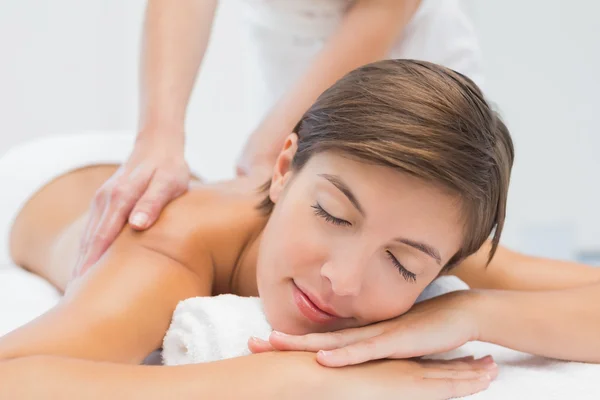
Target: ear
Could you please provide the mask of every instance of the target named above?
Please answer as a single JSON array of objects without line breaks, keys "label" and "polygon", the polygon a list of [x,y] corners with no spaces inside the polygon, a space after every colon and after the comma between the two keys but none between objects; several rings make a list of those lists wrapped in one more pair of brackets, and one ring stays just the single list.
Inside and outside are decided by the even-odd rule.
[{"label": "ear", "polygon": [[275,204],[279,198],[286,184],[292,176],[292,172],[291,168],[293,159],[296,153],[298,146],[298,137],[296,133],[291,133],[286,139],[283,147],[276,161],[273,172],[269,194],[271,201]]}]

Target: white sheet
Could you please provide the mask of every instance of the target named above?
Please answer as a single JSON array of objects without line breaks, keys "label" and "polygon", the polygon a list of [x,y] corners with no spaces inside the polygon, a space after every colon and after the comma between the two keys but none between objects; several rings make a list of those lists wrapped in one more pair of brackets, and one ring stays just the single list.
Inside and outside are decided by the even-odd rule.
[{"label": "white sheet", "polygon": [[[491,353],[500,367],[500,375],[487,391],[470,397],[475,400],[543,399],[548,400],[568,399],[579,400],[596,400],[600,398],[600,365],[556,361],[541,357],[533,356],[486,343],[470,343],[447,355],[448,357],[472,354],[479,357]],[[2,265],[0,269],[0,335],[4,334],[39,315],[54,305],[59,300],[59,295],[53,287],[40,278],[12,265]]]},{"label": "white sheet", "polygon": [[60,298],[59,292],[45,280],[18,267],[8,264],[2,264],[0,267],[0,336],[5,334],[43,313],[57,303]]}]

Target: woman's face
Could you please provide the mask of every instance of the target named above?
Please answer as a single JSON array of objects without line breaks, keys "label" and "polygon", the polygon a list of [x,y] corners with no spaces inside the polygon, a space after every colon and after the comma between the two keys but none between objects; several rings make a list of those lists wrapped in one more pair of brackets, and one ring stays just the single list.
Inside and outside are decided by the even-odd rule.
[{"label": "woman's face", "polygon": [[293,334],[330,331],[364,325],[398,316],[408,311],[424,288],[437,276],[444,265],[458,250],[462,240],[462,225],[457,200],[428,183],[389,168],[362,163],[331,153],[323,153],[313,156],[299,173],[288,169],[296,149],[296,137],[291,135],[276,164],[270,195],[276,204],[263,233],[257,262],[257,284],[267,318],[274,329]]}]

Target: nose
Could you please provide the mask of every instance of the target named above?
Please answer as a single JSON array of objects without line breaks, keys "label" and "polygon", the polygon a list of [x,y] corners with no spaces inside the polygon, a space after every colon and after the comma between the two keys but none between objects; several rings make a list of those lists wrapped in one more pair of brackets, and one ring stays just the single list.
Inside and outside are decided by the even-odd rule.
[{"label": "nose", "polygon": [[332,261],[328,261],[321,267],[321,275],[329,281],[333,292],[339,296],[356,296],[360,293],[363,279],[363,267],[357,262],[353,263],[343,262],[336,263]]}]

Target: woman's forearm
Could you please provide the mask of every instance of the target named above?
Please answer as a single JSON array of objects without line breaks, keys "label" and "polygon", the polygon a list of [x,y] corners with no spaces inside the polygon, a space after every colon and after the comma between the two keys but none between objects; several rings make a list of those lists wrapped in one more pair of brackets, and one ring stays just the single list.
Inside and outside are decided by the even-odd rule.
[{"label": "woman's forearm", "polygon": [[559,359],[600,363],[600,290],[600,283],[568,289],[545,291],[516,291],[488,290],[476,291],[472,304],[480,326],[479,339],[521,351]]},{"label": "woman's forearm", "polygon": [[0,398],[36,399],[40,398],[87,399],[125,398],[146,400],[172,398],[181,399],[218,398],[305,399],[308,395],[312,398],[326,398],[319,395],[322,374],[312,372],[326,369],[317,364],[312,353],[265,353],[210,363],[170,367],[126,365],[47,356],[35,356],[0,362]]},{"label": "woman's forearm", "polygon": [[199,67],[209,40],[217,0],[149,0],[146,11],[141,55],[140,88],[140,132],[151,131],[178,133],[183,137],[185,114],[193,86],[196,79]]}]

